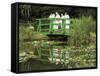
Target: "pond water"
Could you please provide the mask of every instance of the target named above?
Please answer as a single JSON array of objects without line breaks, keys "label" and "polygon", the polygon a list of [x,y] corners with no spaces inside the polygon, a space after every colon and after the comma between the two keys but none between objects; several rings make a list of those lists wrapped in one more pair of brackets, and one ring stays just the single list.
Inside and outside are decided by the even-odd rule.
[{"label": "pond water", "polygon": [[19,70],[22,71],[32,71],[45,70],[51,70],[62,69],[66,68],[67,70],[67,66],[65,67],[60,64],[56,65],[55,63],[45,62],[38,60],[34,59],[30,59],[26,62],[20,63],[19,66],[20,67]]},{"label": "pond water", "polygon": [[37,41],[33,41],[32,43],[34,48],[33,50],[34,51],[28,54],[24,54],[24,53],[20,55],[18,56],[20,56],[19,59],[20,63],[19,64],[19,70],[22,71],[31,71],[46,70],[52,70],[63,69],[78,68],[94,67],[96,66],[96,49],[93,47],[83,47],[77,48],[73,46],[74,47],[67,46],[67,44],[63,42],[46,41],[40,41],[42,42]]}]

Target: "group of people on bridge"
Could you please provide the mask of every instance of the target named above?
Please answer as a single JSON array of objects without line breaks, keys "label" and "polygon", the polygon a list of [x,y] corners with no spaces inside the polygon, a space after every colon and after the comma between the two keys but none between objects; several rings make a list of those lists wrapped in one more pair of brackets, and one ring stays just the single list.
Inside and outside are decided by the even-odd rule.
[{"label": "group of people on bridge", "polygon": [[55,24],[53,28],[56,29],[58,29],[60,25],[60,28],[62,28],[62,24],[61,26],[62,22],[62,19],[66,19],[65,24],[66,24],[65,28],[68,29],[69,29],[70,19],[70,17],[67,13],[63,14],[60,15],[57,11],[56,13],[51,13],[49,17],[50,18],[54,18],[56,19],[52,22]]}]

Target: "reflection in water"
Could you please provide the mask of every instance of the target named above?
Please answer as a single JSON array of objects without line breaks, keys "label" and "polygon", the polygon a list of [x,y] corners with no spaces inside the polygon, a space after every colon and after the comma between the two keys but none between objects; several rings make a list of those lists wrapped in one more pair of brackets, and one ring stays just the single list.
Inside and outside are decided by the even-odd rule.
[{"label": "reflection in water", "polygon": [[44,70],[62,69],[77,68],[92,67],[96,66],[95,61],[96,63],[95,56],[96,58],[95,48],[87,47],[78,48],[76,49],[75,47],[71,47],[67,46],[68,45],[63,42],[46,41],[33,41],[32,43],[34,48],[33,51],[33,52],[24,53],[20,53],[19,55],[19,59],[20,65],[19,63],[20,69],[18,70],[23,71],[29,71]]},{"label": "reflection in water", "polygon": [[55,63],[56,65],[60,63],[63,64],[67,64],[68,62],[69,55],[68,51],[65,50],[67,49],[61,48],[51,48],[53,49],[49,52],[52,52],[52,55],[48,58],[51,63]]}]

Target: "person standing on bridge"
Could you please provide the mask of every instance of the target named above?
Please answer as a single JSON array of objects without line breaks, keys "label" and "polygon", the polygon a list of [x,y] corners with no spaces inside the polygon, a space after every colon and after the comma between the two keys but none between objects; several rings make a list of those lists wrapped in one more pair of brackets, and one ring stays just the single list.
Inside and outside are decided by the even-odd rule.
[{"label": "person standing on bridge", "polygon": [[64,18],[66,18],[66,23],[65,28],[68,29],[69,29],[70,20],[70,16],[66,13],[65,12]]},{"label": "person standing on bridge", "polygon": [[60,18],[61,18],[58,12],[56,12],[56,20],[58,29],[59,29],[63,28],[61,26],[61,22]]},{"label": "person standing on bridge", "polygon": [[53,26],[54,27],[50,26],[50,29],[54,28],[52,29],[58,29],[58,28],[55,24],[56,24],[56,20],[55,19],[56,15],[53,13],[51,13],[49,17],[50,18],[50,22],[51,24],[52,22]]}]

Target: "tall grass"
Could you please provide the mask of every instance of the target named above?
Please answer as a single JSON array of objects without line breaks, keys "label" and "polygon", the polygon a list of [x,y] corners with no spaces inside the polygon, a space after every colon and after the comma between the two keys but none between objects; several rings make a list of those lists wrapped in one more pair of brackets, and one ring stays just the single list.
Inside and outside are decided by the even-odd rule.
[{"label": "tall grass", "polygon": [[[95,41],[96,39],[96,21],[94,20],[93,19],[91,16],[87,17],[83,16],[78,19],[76,18],[72,19],[72,29],[70,30],[71,36],[69,39],[69,44],[72,45],[78,46],[83,45],[90,45],[88,44],[93,43],[93,40],[91,40],[91,38],[94,39],[94,42],[97,42]],[[95,37],[93,37],[92,33],[93,35],[94,33]]]}]

